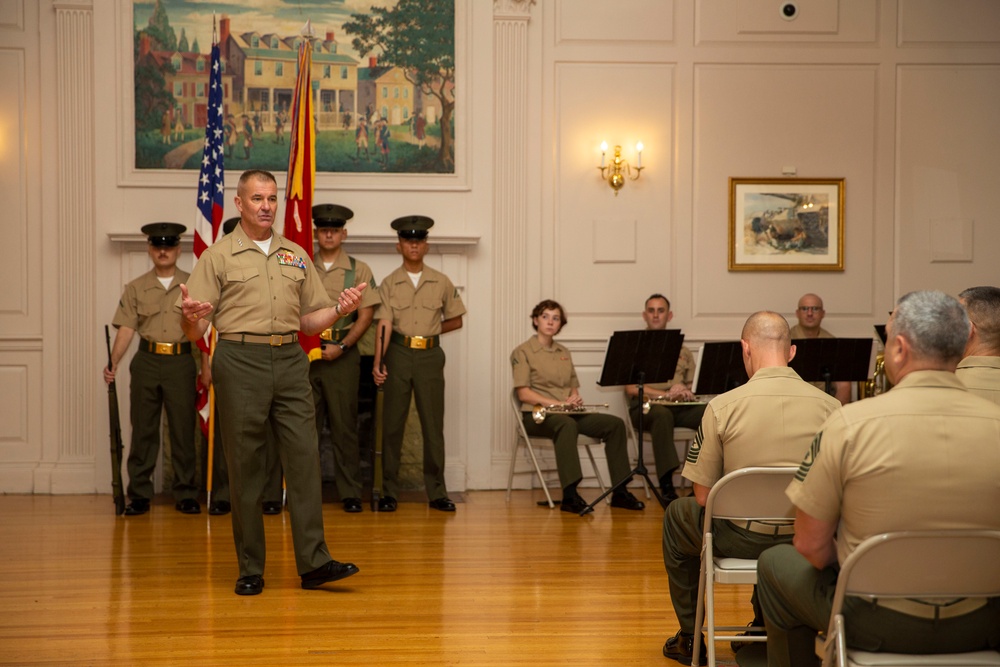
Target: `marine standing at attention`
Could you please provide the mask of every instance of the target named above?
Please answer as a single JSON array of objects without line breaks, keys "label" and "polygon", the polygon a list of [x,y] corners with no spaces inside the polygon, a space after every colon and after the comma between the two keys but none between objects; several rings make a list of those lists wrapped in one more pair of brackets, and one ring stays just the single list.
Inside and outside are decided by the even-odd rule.
[{"label": "marine standing at attention", "polygon": [[[372,376],[378,386],[384,383],[383,452],[383,494],[378,503],[379,512],[391,512],[397,509],[398,476],[405,425],[412,395],[420,418],[423,440],[423,470],[425,487],[431,508],[447,512],[455,511],[455,503],[448,498],[445,480],[444,403],[444,374],[445,354],[440,345],[440,335],[461,328],[466,310],[458,291],[446,275],[423,264],[429,248],[427,234],[434,221],[429,217],[414,215],[396,219],[390,224],[399,237],[396,248],[403,258],[403,264],[383,281],[379,290],[381,303],[375,316],[378,321],[377,342]],[[386,366],[384,373],[379,367],[384,356]]]},{"label": "marine standing at attention", "polygon": [[168,421],[173,472],[172,491],[178,511],[187,514],[200,514],[194,440],[196,417],[196,367],[191,344],[186,339],[172,306],[179,296],[179,286],[189,275],[175,266],[180,254],[180,235],[187,229],[181,224],[162,222],[142,226],[142,232],[148,236],[148,253],[154,264],[153,269],[127,284],[112,323],[118,330],[111,353],[111,369],[104,368],[104,379],[109,384],[114,380],[118,365],[128,348],[135,333],[140,333],[139,347],[130,365],[131,380],[130,389],[132,435],[127,467],[129,478],[127,493],[130,501],[124,511],[130,517],[148,512],[154,492],[152,476],[160,446],[161,412],[165,407]]},{"label": "marine standing at attention", "polygon": [[380,301],[372,271],[367,264],[347,254],[341,247],[348,234],[345,224],[355,215],[348,207],[331,204],[313,206],[313,221],[320,254],[315,259],[315,267],[328,294],[334,299],[346,288],[361,283],[368,284],[358,310],[339,319],[321,333],[321,349],[313,352],[321,355],[310,364],[310,377],[317,416],[317,431],[321,430],[324,418],[328,416],[335,459],[335,482],[345,513],[362,512],[360,462],[357,424],[360,371],[360,354],[356,345],[372,323],[375,309]]}]

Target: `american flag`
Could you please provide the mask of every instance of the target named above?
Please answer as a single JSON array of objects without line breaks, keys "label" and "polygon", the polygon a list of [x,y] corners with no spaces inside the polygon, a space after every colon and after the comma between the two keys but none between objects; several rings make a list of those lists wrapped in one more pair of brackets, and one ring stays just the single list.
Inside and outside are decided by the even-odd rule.
[{"label": "american flag", "polygon": [[[194,255],[197,260],[206,248],[213,244],[221,226],[224,210],[224,160],[222,68],[220,62],[220,49],[213,21],[213,40],[209,80],[208,113],[203,154],[198,185],[197,212],[194,230]],[[196,404],[202,431],[208,437],[210,410],[208,388],[202,386],[199,379],[197,386]],[[210,343],[206,338],[197,342],[203,353],[203,363],[209,363]],[[206,336],[211,336],[213,330],[209,330]]]},{"label": "american flag", "polygon": [[197,259],[206,248],[212,244],[222,223],[224,206],[223,95],[219,45],[216,41],[212,44],[208,104],[208,114],[202,162],[198,186],[197,204],[198,212],[195,224],[194,253]]}]

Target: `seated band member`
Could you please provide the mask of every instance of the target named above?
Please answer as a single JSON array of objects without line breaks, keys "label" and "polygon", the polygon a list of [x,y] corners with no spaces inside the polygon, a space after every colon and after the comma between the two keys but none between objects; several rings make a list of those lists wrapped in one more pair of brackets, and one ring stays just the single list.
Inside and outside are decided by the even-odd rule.
[{"label": "seated band member", "polygon": [[[677,498],[672,479],[673,474],[680,464],[674,444],[674,430],[676,426],[697,429],[705,410],[705,405],[659,405],[651,404],[648,414],[643,415],[643,428],[651,433],[656,472],[664,501],[668,503]],[[671,401],[693,401],[695,397],[691,390],[694,380],[695,364],[693,355],[689,349],[682,347],[673,379],[665,383],[644,384],[644,394],[647,399],[664,398]],[[649,330],[664,330],[673,317],[669,300],[661,294],[653,294],[646,301],[642,316]],[[625,390],[630,399],[629,410],[633,425],[638,426],[638,419],[641,409],[638,399],[638,385],[628,385]]]},{"label": "seated band member", "polygon": [[[665,656],[687,665],[692,663],[695,618],[701,560],[705,504],[712,486],[728,473],[752,466],[795,466],[802,460],[816,431],[828,416],[840,406],[837,400],[802,380],[788,365],[796,352],[790,341],[788,324],[782,316],[774,312],[762,311],[749,316],[741,335],[743,360],[749,380],[746,384],[715,397],[708,404],[695,442],[689,452],[682,475],[693,482],[694,497],[681,498],[668,505],[663,524],[663,558],[669,581],[670,597],[681,629],[666,642],[662,650]],[[792,525],[762,528],[716,519],[713,523],[715,555],[739,558],[756,558],[767,548],[792,541]],[[755,612],[755,625],[761,625],[755,593],[752,602]],[[707,653],[703,649],[700,653],[703,665]]]},{"label": "seated band member", "polygon": [[[555,301],[543,300],[531,312],[532,326],[538,333],[516,348],[511,355],[513,382],[522,405],[522,418],[529,435],[550,438],[554,441],[557,465],[563,494],[560,510],[577,514],[588,506],[576,489],[583,476],[578,451],[578,433],[604,440],[612,485],[628,477],[631,470],[628,457],[625,424],[621,419],[613,415],[594,413],[568,414],[547,414],[541,424],[535,423],[532,415],[533,405],[548,406],[558,404],[580,407],[584,402],[578,391],[579,383],[569,350],[553,340],[567,321],[563,308]],[[612,507],[641,511],[645,505],[622,486],[612,494]]]},{"label": "seated band member", "polygon": [[[956,299],[940,292],[912,292],[899,299],[887,325],[885,370],[894,387],[887,393],[840,408],[824,422],[786,493],[796,507],[794,546],[784,545],[768,550],[758,559],[758,587],[767,633],[767,665],[800,667],[819,664],[813,650],[817,631],[827,629],[840,565],[867,538],[884,532],[949,528],[1000,530],[1000,408],[970,393],[954,374],[970,332],[968,317]],[[1000,599],[967,598],[936,606],[915,599],[867,600],[848,597],[844,603],[847,645],[861,650],[901,653],[949,653],[1000,648]]]},{"label": "seated band member", "polygon": [[966,309],[971,325],[970,335],[964,353],[964,357],[956,369],[956,375],[971,392],[1000,405],[1000,288],[991,286],[968,288],[959,294],[959,300]]},{"label": "seated band member", "polygon": [[[807,293],[799,299],[796,310],[798,324],[791,328],[791,339],[826,338],[836,338],[833,334],[822,328],[821,324],[825,316],[825,312],[822,299],[815,294]],[[832,382],[833,395],[844,405],[851,401],[851,389],[850,382]],[[825,383],[817,382],[813,385],[825,390]]]}]

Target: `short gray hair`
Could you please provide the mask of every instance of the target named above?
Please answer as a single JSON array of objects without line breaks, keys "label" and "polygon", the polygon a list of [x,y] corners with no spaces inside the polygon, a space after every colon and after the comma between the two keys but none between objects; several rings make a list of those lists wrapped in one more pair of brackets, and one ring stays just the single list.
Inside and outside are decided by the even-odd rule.
[{"label": "short gray hair", "polygon": [[964,355],[965,346],[968,340],[971,326],[966,312],[957,299],[939,291],[917,291],[906,294],[898,300],[892,316],[892,334],[905,336],[919,356],[947,362],[960,360]]}]

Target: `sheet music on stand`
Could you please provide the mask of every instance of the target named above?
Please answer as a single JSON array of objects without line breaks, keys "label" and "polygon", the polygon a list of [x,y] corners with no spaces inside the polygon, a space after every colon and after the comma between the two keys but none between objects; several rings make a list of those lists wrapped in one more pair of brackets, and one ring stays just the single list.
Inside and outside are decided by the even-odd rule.
[{"label": "sheet music on stand", "polygon": [[727,341],[725,342],[705,342],[699,358],[693,391],[697,396],[714,395],[724,393],[749,381],[742,355],[742,347],[739,341]]},{"label": "sheet music on stand", "polygon": [[806,381],[811,382],[850,382],[863,381],[868,378],[874,343],[873,338],[815,338],[813,339],[793,339],[792,344],[796,346],[796,355],[788,365]]},{"label": "sheet music on stand", "polygon": [[[638,401],[643,402],[643,384],[663,382],[673,379],[683,343],[684,335],[678,330],[647,330],[615,331],[609,341],[601,374],[598,384],[602,386],[624,386],[634,384],[638,385]],[[664,500],[650,478],[643,461],[643,449],[640,435],[636,466],[622,479],[613,481],[606,491],[581,511],[581,516],[591,512],[596,505],[608,495],[627,484],[635,475],[641,475],[655,495],[661,507],[665,507]],[[641,409],[638,418],[638,434],[643,432]]]},{"label": "sheet music on stand", "polygon": [[673,378],[679,358],[685,335],[678,330],[650,330],[615,331],[609,341],[601,376],[597,384],[601,386],[622,386],[640,383],[652,383],[667,382]]}]

